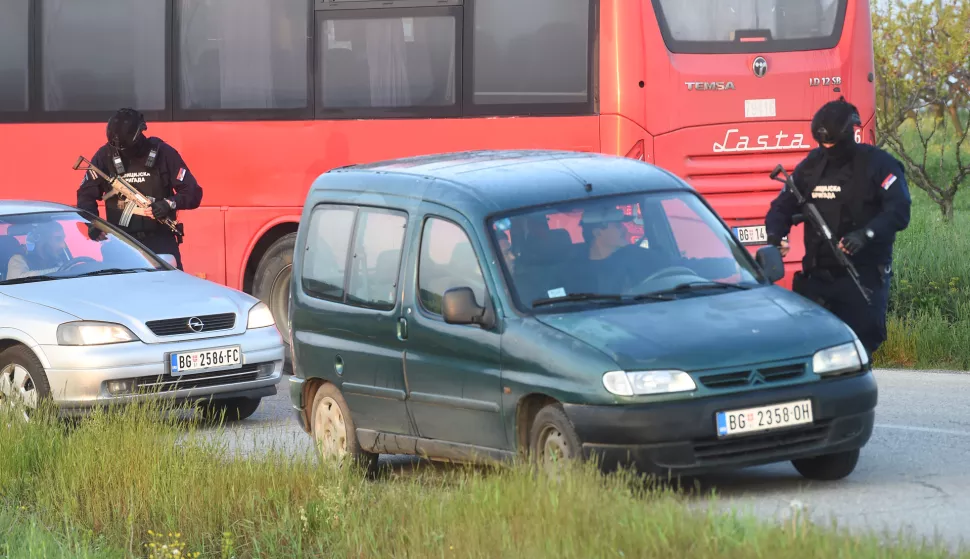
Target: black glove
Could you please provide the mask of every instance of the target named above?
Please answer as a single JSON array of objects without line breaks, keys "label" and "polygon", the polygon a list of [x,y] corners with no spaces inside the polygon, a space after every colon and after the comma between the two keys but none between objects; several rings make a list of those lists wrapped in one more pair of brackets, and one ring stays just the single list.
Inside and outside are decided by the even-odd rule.
[{"label": "black glove", "polygon": [[854,254],[866,246],[868,239],[865,230],[860,229],[847,234],[841,241],[842,246],[851,254]]},{"label": "black glove", "polygon": [[166,199],[157,199],[151,206],[153,217],[158,220],[164,219],[172,214],[173,210]]},{"label": "black glove", "polygon": [[88,226],[88,236],[91,240],[98,241],[102,240],[106,237],[105,233],[94,224],[90,223]]}]

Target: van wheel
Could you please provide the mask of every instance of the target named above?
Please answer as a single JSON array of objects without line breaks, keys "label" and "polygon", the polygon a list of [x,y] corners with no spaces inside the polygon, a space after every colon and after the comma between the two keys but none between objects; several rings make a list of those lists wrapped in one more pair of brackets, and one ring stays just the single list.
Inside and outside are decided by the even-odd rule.
[{"label": "van wheel", "polygon": [[29,421],[31,414],[36,411],[41,402],[51,397],[49,383],[42,365],[36,355],[27,347],[20,345],[15,345],[0,353],[0,406],[15,408],[25,421]]},{"label": "van wheel", "polygon": [[534,460],[538,462],[548,473],[555,474],[559,464],[580,458],[581,452],[581,442],[572,424],[559,404],[550,404],[540,410],[536,416],[531,429],[529,450]]},{"label": "van wheel", "polygon": [[325,383],[316,391],[311,410],[311,432],[323,458],[340,463],[349,458],[362,467],[369,476],[377,471],[378,455],[364,450],[360,447],[353,418],[344,398],[337,387],[331,383]]},{"label": "van wheel", "polygon": [[852,473],[857,465],[860,454],[860,449],[808,458],[792,460],[793,465],[802,476],[808,479],[822,481],[833,481],[843,479]]},{"label": "van wheel", "polygon": [[253,285],[254,296],[264,302],[270,309],[274,317],[276,325],[282,335],[285,348],[284,373],[291,374],[292,368],[291,349],[289,345],[290,334],[289,329],[289,313],[290,283],[292,272],[293,256],[297,234],[293,232],[285,235],[273,243],[262,257],[255,273]]}]

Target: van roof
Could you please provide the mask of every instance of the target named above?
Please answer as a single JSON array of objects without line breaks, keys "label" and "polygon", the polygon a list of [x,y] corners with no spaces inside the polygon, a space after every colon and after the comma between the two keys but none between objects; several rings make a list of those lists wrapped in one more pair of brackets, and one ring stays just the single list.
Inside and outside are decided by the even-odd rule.
[{"label": "van roof", "polygon": [[[423,199],[450,206],[464,212],[486,213],[589,197],[661,190],[693,191],[690,186],[668,171],[653,165],[623,157],[595,153],[549,150],[484,150],[434,154],[354,165],[334,169],[323,174],[314,182],[312,190],[350,190]],[[371,181],[362,182],[341,180],[340,175],[361,174],[397,175],[408,180]]]}]

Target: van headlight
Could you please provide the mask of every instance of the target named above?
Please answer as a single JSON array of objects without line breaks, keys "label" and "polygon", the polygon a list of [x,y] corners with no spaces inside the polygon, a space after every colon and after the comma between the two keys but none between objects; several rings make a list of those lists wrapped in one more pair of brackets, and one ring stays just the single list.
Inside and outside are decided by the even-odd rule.
[{"label": "van headlight", "polygon": [[857,339],[852,342],[818,351],[813,357],[813,371],[822,376],[831,376],[860,370],[868,360],[865,349]]},{"label": "van headlight", "polygon": [[264,302],[259,302],[250,309],[247,324],[247,329],[263,328],[271,326],[275,326],[275,320],[268,306]]},{"label": "van headlight", "polygon": [[621,396],[663,394],[690,391],[696,389],[696,385],[690,375],[683,371],[671,370],[658,370],[656,371],[636,371],[632,372],[620,371],[611,371],[604,374],[603,379],[604,386],[610,393]]},{"label": "van headlight", "polygon": [[84,346],[103,345],[136,341],[137,337],[127,328],[123,325],[111,323],[87,321],[82,321],[62,324],[57,327],[56,338],[59,345],[78,346]]}]

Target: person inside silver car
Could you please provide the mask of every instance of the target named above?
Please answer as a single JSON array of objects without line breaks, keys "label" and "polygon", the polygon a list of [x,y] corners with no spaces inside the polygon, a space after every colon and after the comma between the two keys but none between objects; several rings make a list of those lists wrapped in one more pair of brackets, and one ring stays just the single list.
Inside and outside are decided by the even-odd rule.
[{"label": "person inside silver car", "polygon": [[8,261],[6,279],[12,279],[50,274],[58,271],[69,259],[67,252],[65,233],[59,224],[53,222],[39,223],[27,236],[26,249],[25,254],[16,254]]}]

